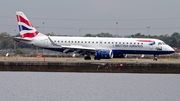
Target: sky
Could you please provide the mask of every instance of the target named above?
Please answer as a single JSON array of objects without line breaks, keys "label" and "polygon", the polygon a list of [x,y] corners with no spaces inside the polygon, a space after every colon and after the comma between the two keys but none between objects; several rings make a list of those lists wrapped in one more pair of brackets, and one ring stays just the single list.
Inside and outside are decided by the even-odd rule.
[{"label": "sky", "polygon": [[15,3],[10,0],[1,0],[0,6],[0,10],[1,14],[0,17],[0,32],[6,32],[11,35],[15,35],[19,32],[17,25],[15,14],[16,11],[20,11],[24,12],[33,25],[41,32],[46,34],[47,33],[53,33],[57,35],[64,35],[83,36],[88,33],[93,34],[101,33],[102,32],[120,36],[126,36],[134,34],[139,33],[147,35],[163,35],[167,34],[170,35],[175,32],[180,32],[180,0],[17,0]]}]

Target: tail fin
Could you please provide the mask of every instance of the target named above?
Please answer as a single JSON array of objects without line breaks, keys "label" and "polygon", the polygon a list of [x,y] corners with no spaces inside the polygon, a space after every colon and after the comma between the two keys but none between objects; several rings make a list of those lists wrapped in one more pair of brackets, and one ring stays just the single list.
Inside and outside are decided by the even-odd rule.
[{"label": "tail fin", "polygon": [[23,12],[19,11],[17,11],[16,14],[17,19],[18,23],[18,25],[20,33],[20,37],[23,38],[33,38],[39,34],[39,33],[31,23],[28,19]]}]

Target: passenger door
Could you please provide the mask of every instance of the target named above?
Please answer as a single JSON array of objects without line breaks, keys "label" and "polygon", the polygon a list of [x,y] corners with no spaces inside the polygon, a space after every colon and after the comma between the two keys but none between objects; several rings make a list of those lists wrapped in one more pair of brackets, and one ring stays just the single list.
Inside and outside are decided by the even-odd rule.
[{"label": "passenger door", "polygon": [[44,42],[44,46],[47,47],[48,47],[48,39],[45,39]]}]

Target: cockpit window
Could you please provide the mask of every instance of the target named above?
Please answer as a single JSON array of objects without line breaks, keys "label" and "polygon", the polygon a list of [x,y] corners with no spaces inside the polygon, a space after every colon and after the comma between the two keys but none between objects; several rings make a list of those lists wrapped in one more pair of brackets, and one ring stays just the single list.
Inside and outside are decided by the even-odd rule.
[{"label": "cockpit window", "polygon": [[162,43],[160,42],[158,42],[158,45],[162,45]]},{"label": "cockpit window", "polygon": [[165,45],[165,43],[163,42],[158,42],[158,45]]}]

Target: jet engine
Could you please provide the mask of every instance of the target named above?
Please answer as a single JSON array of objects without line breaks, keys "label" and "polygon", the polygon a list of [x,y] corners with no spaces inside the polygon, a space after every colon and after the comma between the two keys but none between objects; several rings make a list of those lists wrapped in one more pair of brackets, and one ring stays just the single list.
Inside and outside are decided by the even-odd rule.
[{"label": "jet engine", "polygon": [[98,50],[95,52],[95,56],[94,59],[96,60],[105,59],[109,59],[113,58],[113,54],[112,50]]}]

